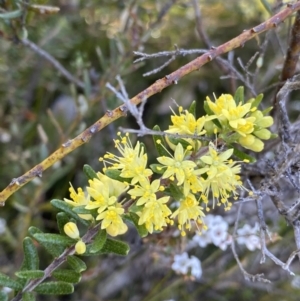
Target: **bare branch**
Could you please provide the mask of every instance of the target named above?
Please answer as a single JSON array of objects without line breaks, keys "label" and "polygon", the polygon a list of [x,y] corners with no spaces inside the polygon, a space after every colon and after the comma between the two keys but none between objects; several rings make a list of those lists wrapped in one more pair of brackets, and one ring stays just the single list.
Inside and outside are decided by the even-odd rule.
[{"label": "bare branch", "polygon": [[72,83],[73,83],[78,87],[84,89],[85,85],[84,82],[83,82],[76,78],[68,71],[51,55],[47,52],[31,41],[27,39],[20,39],[19,42],[23,44],[25,46],[29,48],[52,64],[66,79]]}]

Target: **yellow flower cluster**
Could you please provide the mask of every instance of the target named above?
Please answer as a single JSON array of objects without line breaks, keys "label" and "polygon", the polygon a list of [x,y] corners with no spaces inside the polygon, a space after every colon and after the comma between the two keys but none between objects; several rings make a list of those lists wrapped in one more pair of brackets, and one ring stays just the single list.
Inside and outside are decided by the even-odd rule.
[{"label": "yellow flower cluster", "polygon": [[[128,228],[124,222],[124,218],[128,219],[131,213],[135,213],[138,220],[136,225],[146,228],[148,232],[161,231],[166,227],[176,222],[182,236],[186,235],[186,230],[191,230],[193,225],[199,230],[207,228],[203,222],[204,213],[203,205],[208,211],[216,205],[224,205],[225,210],[229,210],[232,205],[229,198],[237,199],[240,189],[244,189],[240,176],[241,167],[240,163],[232,159],[234,151],[231,143],[238,143],[246,148],[257,152],[262,150],[264,145],[261,140],[267,140],[271,138],[271,133],[267,128],[272,125],[274,119],[256,108],[260,99],[252,99],[245,103],[237,103],[231,94],[223,94],[213,103],[207,96],[208,115],[197,118],[189,111],[179,107],[179,114],[174,114],[171,118],[172,125],[165,132],[170,135],[166,140],[172,152],[167,151],[163,138],[155,141],[157,148],[161,150],[161,155],[157,159],[158,163],[148,168],[148,157],[143,145],[138,141],[134,147],[127,134],[123,137],[119,132],[118,137],[114,142],[119,154],[106,153],[100,160],[104,165],[104,174],[98,172],[90,181],[85,193],[80,187],[77,193],[71,184],[70,191],[70,199],[64,199],[70,206],[85,208],[78,214],[82,219],[101,221],[101,229],[105,229],[108,234],[112,236],[124,234]],[[78,230],[72,223],[68,223],[65,228],[65,233],[69,236],[78,240],[77,253],[82,253],[86,249],[82,244]],[[160,179],[151,179],[154,172],[160,175]],[[245,162],[250,162],[244,157],[240,158]],[[226,142],[231,146],[226,149]],[[208,201],[212,199],[212,207]],[[216,148],[221,144],[221,149]]]},{"label": "yellow flower cluster", "polygon": [[209,107],[221,124],[225,132],[234,132],[238,133],[238,143],[244,147],[253,151],[258,152],[262,151],[264,147],[264,143],[260,140],[268,140],[271,136],[271,132],[267,128],[273,124],[273,118],[270,116],[264,116],[262,112],[255,107],[252,106],[251,100],[244,104],[240,103],[237,105],[232,95],[227,94],[223,94],[213,103],[209,97],[205,98]]}]

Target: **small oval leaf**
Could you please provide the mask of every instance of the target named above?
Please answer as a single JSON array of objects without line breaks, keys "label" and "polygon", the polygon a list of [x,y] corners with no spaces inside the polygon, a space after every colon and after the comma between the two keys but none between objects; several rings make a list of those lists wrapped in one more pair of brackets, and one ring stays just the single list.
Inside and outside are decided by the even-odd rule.
[{"label": "small oval leaf", "polygon": [[101,250],[105,243],[107,238],[107,232],[105,230],[101,230],[101,228],[95,237],[95,238],[92,244],[90,244],[90,251],[91,253],[95,253]]},{"label": "small oval leaf", "polygon": [[39,284],[34,290],[36,292],[41,294],[52,295],[63,295],[70,294],[74,292],[74,287],[72,284],[65,282],[60,281],[54,282],[55,281],[51,282],[48,282]]},{"label": "small oval leaf", "polygon": [[97,174],[91,166],[87,164],[85,164],[83,168],[84,173],[85,173],[88,178],[89,179],[93,180],[94,178],[98,178]]},{"label": "small oval leaf", "polygon": [[74,272],[74,270],[68,269],[60,269],[62,270],[57,270],[52,273],[52,276],[57,280],[66,282],[71,283],[77,283],[79,282],[81,278],[81,274],[79,273]]},{"label": "small oval leaf", "polygon": [[23,241],[24,259],[24,268],[26,268],[28,270],[37,270],[39,267],[39,259],[38,255],[37,250],[31,238],[29,237],[25,237]]},{"label": "small oval leaf", "polygon": [[25,270],[23,271],[19,271],[15,273],[16,276],[20,278],[24,278],[28,280],[32,279],[36,279],[41,278],[44,276],[44,271],[40,270]]},{"label": "small oval leaf", "polygon": [[87,267],[84,261],[83,261],[79,258],[75,256],[68,256],[67,258],[67,262],[71,268],[72,268],[77,272],[79,273],[84,271],[88,268]]}]

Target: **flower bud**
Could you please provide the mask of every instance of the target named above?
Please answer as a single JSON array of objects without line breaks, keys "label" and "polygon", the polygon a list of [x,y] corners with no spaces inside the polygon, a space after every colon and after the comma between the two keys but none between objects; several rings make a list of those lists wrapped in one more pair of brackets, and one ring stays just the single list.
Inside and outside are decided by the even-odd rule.
[{"label": "flower bud", "polygon": [[261,129],[261,130],[256,131],[255,130],[254,135],[261,139],[266,140],[270,139],[271,135],[271,132],[269,130],[265,129]]},{"label": "flower bud", "polygon": [[86,252],[86,244],[81,240],[80,240],[76,243],[75,248],[75,250],[77,254],[82,254]]},{"label": "flower bud", "polygon": [[64,230],[65,234],[71,238],[75,239],[79,239],[80,238],[79,231],[76,224],[72,222],[69,222],[64,225]]}]

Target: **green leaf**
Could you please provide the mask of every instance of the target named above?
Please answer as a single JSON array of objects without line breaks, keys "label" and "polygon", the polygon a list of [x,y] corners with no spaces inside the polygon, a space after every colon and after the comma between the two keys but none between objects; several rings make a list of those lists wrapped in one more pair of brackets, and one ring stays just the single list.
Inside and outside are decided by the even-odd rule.
[{"label": "green leaf", "polygon": [[86,205],[81,205],[83,206],[78,206],[73,208],[73,211],[77,213],[78,214],[91,214],[91,210],[85,209]]},{"label": "green leaf", "polygon": [[54,282],[55,281],[51,282],[48,282],[40,284],[34,289],[34,291],[41,294],[52,295],[63,295],[70,294],[74,292],[74,287],[72,284],[65,282],[60,281]]},{"label": "green leaf", "polygon": [[22,300],[25,301],[34,301],[36,300],[35,295],[33,292],[24,292],[22,295]]},{"label": "green leaf", "polygon": [[[181,138],[177,138],[169,136],[168,138],[171,143],[175,145],[178,145],[180,143],[183,147],[185,150],[189,145],[190,147],[190,143],[185,140]],[[170,156],[170,155],[171,154],[167,155]]]},{"label": "green leaf", "polygon": [[57,280],[66,282],[71,283],[78,283],[81,279],[81,274],[79,273],[74,272],[74,270],[68,269],[59,269],[61,270],[57,270],[53,272],[52,271],[52,276]]},{"label": "green leaf", "polygon": [[249,160],[250,163],[252,163],[256,162],[256,159],[249,155],[248,155],[245,153],[233,147],[234,150],[233,155],[234,155],[243,161],[244,160]]},{"label": "green leaf", "polygon": [[65,202],[61,200],[55,199],[54,199],[49,202],[54,206],[54,207],[64,212],[69,216],[73,218],[77,221],[81,223],[86,226],[89,226],[89,222],[80,218],[73,210],[73,207]]},{"label": "green leaf", "polygon": [[22,287],[20,283],[12,279],[8,276],[4,274],[0,273],[0,286],[4,286],[18,291],[22,289]]},{"label": "green leaf", "polygon": [[18,9],[20,10],[17,10],[9,12],[4,13],[0,13],[0,19],[4,19],[4,20],[17,18],[21,17],[23,12],[21,11],[23,10]]},{"label": "green leaf", "polygon": [[98,178],[97,174],[92,167],[87,164],[85,164],[83,168],[84,173],[85,173],[88,178],[88,179],[93,180],[94,178]]},{"label": "green leaf", "polygon": [[[40,241],[39,243],[45,248],[48,253],[49,253],[54,257],[58,257],[65,249],[63,246],[55,245],[49,243],[45,243]],[[37,234],[44,234],[41,230],[36,227],[33,227],[33,226],[29,228],[28,231],[32,237]]]},{"label": "green leaf", "polygon": [[[215,114],[213,112],[210,108],[207,102],[208,101],[204,101],[204,108],[205,112],[210,116]],[[217,118],[213,119],[212,118],[212,122],[219,128],[222,129],[222,126],[220,122]]]},{"label": "green leaf", "polygon": [[250,100],[251,104],[251,108],[255,108],[254,107],[258,108],[258,107],[261,102],[263,98],[263,94],[259,94],[252,102],[252,99]]},{"label": "green leaf", "polygon": [[268,115],[268,114],[273,108],[274,107],[270,107],[266,108],[266,109],[262,111],[262,113],[264,116]]},{"label": "green leaf", "polygon": [[191,104],[188,111],[190,112],[188,113],[191,113],[196,119],[196,101],[194,100]]},{"label": "green leaf", "polygon": [[83,261],[79,258],[75,256],[67,256],[67,262],[71,268],[73,268],[76,272],[80,273],[86,270],[87,268],[87,267],[84,261]]},{"label": "green leaf", "polygon": [[121,241],[108,238],[107,239],[103,247],[100,251],[92,253],[90,250],[90,245],[87,245],[87,251],[81,256],[87,256],[104,254],[109,253],[113,253],[117,255],[126,256],[128,253],[130,249],[128,244],[124,242]]},{"label": "green leaf", "polygon": [[6,293],[2,291],[0,291],[0,301],[7,301],[8,300],[8,296],[7,293]]},{"label": "green leaf", "polygon": [[25,237],[23,241],[24,259],[24,268],[28,270],[37,270],[39,267],[39,259],[37,250],[31,238],[29,237]]},{"label": "green leaf", "polygon": [[60,234],[64,234],[64,225],[70,221],[70,219],[66,213],[64,212],[60,212],[56,214],[57,223]]},{"label": "green leaf", "polygon": [[76,241],[73,239],[69,237],[58,234],[46,233],[38,233],[33,236],[37,241],[41,243],[45,243],[54,245],[58,245],[66,247],[68,247],[75,243]]},{"label": "green leaf", "polygon": [[15,273],[16,276],[20,278],[24,278],[28,280],[32,279],[36,279],[41,278],[44,276],[44,271],[40,270],[25,270],[23,271],[19,271]]},{"label": "green leaf", "polygon": [[[170,156],[166,149],[166,145],[165,141],[163,137],[159,135],[153,135],[153,138],[154,144],[159,155],[160,156]],[[161,130],[159,126],[157,125],[156,124],[153,128],[154,131],[158,131],[161,132]],[[160,142],[161,143],[157,143],[158,139]]]},{"label": "green leaf", "polygon": [[105,175],[114,180],[116,180],[123,183],[125,182],[130,183],[131,181],[131,179],[129,178],[124,178],[120,176],[121,172],[120,170],[112,169],[106,169],[104,173],[105,173]]},{"label": "green leaf", "polygon": [[141,238],[142,237],[146,237],[148,235],[148,231],[143,223],[143,225],[140,225],[138,224],[139,220],[140,217],[135,213],[134,212],[130,212],[128,217],[128,215],[123,216],[128,220],[131,221],[135,226]]},{"label": "green leaf", "polygon": [[245,87],[241,86],[239,87],[238,87],[235,93],[234,98],[236,105],[237,105],[241,102],[243,105],[244,103],[244,88]]},{"label": "green leaf", "polygon": [[103,247],[106,241],[107,237],[107,232],[104,230],[102,230],[100,229],[95,237],[95,238],[92,244],[90,244],[90,251],[91,253],[95,253],[101,250]]},{"label": "green leaf", "polygon": [[176,200],[179,201],[179,200],[184,198],[184,195],[180,188],[176,184],[172,183],[170,183],[170,188],[169,186],[171,196]]},{"label": "green leaf", "polygon": [[154,172],[158,174],[162,174],[164,173],[166,169],[161,167],[163,167],[163,165],[159,164],[151,164],[150,167],[152,170]]}]

